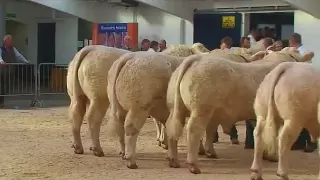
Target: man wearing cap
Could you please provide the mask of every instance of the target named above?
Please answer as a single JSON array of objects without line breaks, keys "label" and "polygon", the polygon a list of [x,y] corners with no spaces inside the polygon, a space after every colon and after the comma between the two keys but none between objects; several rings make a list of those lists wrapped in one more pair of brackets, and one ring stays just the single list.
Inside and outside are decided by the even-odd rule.
[{"label": "man wearing cap", "polygon": [[[0,49],[0,65],[3,65],[7,63],[29,63],[22,54],[19,53],[17,49],[13,46],[13,40],[11,35],[5,35],[3,39],[3,44],[1,48]],[[12,75],[14,74],[13,71],[12,67],[10,67],[2,66],[0,70],[0,95],[3,95],[7,93],[9,89],[9,85],[10,83],[9,81],[13,82]],[[4,107],[4,96],[0,96],[0,107]]]}]

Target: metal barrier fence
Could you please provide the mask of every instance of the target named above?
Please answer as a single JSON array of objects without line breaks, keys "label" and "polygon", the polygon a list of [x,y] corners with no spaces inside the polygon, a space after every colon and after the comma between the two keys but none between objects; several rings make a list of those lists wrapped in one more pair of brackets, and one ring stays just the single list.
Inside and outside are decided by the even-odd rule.
[{"label": "metal barrier fence", "polygon": [[3,101],[4,97],[15,96],[28,96],[32,97],[31,106],[35,106],[38,102],[43,107],[43,102],[38,99],[42,95],[56,95],[67,94],[66,82],[67,68],[68,65],[64,64],[44,63],[37,65],[32,64],[12,63],[0,64],[0,101]]}]

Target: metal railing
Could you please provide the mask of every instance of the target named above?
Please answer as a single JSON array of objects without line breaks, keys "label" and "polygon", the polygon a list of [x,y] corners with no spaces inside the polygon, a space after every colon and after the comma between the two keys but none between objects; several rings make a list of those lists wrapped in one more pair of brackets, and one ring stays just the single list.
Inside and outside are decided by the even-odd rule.
[{"label": "metal railing", "polygon": [[38,66],[34,64],[10,63],[0,64],[0,98],[18,96],[31,96],[31,106],[35,106],[38,102],[41,107],[45,104],[39,98],[40,96],[45,95],[66,95],[67,93],[66,81],[67,69],[68,65],[64,64],[44,63],[39,64]]}]

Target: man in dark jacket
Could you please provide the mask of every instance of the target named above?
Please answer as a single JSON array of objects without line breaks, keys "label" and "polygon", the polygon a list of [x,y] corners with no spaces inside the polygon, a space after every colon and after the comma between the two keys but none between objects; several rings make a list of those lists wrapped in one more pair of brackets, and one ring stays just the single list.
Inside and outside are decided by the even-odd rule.
[{"label": "man in dark jacket", "polygon": [[[12,67],[8,66],[5,66],[6,63],[29,63],[24,57],[23,55],[19,53],[17,49],[13,46],[13,40],[11,35],[5,35],[3,39],[3,45],[0,49],[0,66],[1,64],[0,71],[0,95],[4,95],[9,92],[9,87],[12,82],[14,82],[13,76],[14,72]],[[4,107],[4,96],[0,96],[0,107]]]}]

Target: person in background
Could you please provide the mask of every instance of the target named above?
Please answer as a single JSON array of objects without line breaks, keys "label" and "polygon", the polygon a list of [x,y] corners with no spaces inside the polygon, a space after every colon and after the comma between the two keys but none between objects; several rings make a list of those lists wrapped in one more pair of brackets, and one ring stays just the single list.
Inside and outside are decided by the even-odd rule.
[{"label": "person in background", "polygon": [[263,28],[259,28],[257,34],[256,41],[260,41],[261,39],[265,38],[264,34],[265,36],[264,29]]},{"label": "person in background", "polygon": [[[0,65],[2,65],[0,70],[0,84],[1,88],[0,89],[0,93],[1,95],[5,95],[7,93],[9,89],[9,85],[14,81],[13,77],[14,71],[15,70],[10,67],[7,67],[3,64],[10,63],[29,63],[23,55],[19,53],[19,52],[13,45],[13,39],[11,35],[5,35],[3,39],[3,44],[1,48],[0,49]],[[0,96],[0,107],[4,107],[4,96]]]},{"label": "person in background", "polygon": [[263,41],[264,47],[267,51],[268,50],[270,49],[273,50],[274,40],[268,37],[267,37],[265,38],[264,39],[264,43]]},{"label": "person in background", "polygon": [[167,50],[166,42],[163,38],[160,42],[160,52],[163,52],[166,48]]},{"label": "person in background", "polygon": [[[233,43],[232,39],[229,37],[225,37],[221,40],[221,44],[220,47],[222,50],[226,50],[231,48]],[[233,125],[230,132],[230,139],[233,145],[234,144],[239,144],[238,136],[236,127],[237,126]],[[216,135],[214,140],[213,143],[217,143],[219,140],[219,135],[217,131],[215,133]]]},{"label": "person in background", "polygon": [[251,44],[251,39],[248,37],[242,37],[240,40],[240,47],[243,48],[248,48],[246,49],[250,48]]},{"label": "person in background", "polygon": [[159,48],[159,43],[156,41],[151,41],[150,45],[150,49],[149,47],[148,52],[158,52]]},{"label": "person in background", "polygon": [[251,33],[247,36],[250,40],[250,44],[253,45],[258,41],[256,41],[257,39],[258,33],[256,29],[253,29],[249,32]]},{"label": "person in background", "polygon": [[132,49],[131,40],[132,40],[130,36],[125,36],[124,39],[124,46],[122,48],[127,50],[132,51]]},{"label": "person in background", "polygon": [[270,27],[267,26],[265,27],[264,28],[262,36],[265,38],[269,37],[270,39],[271,36],[270,31]]},{"label": "person in background", "polygon": [[225,37],[221,40],[220,49],[223,50],[227,50],[231,48],[233,43],[232,39],[229,37]]},{"label": "person in background", "polygon": [[141,43],[141,51],[148,51],[150,47],[150,40],[147,39],[143,39]]},{"label": "person in background", "polygon": [[270,31],[270,38],[271,38],[275,41],[279,40],[277,38],[276,29],[275,28],[271,28]]},{"label": "person in background", "polygon": [[114,47],[115,45],[115,36],[113,32],[109,32],[107,36],[107,46],[110,47]]},{"label": "person in background", "polygon": [[[316,150],[317,148],[317,142],[312,142],[311,139],[309,132],[307,131],[304,127],[300,135],[295,142],[292,147],[292,150],[303,150],[306,152],[312,152]],[[297,33],[293,33],[290,38],[289,41],[289,46],[292,47],[296,48],[300,55],[305,56],[303,55],[308,55],[308,54],[313,56],[315,54],[312,52],[307,52],[306,48],[302,45],[302,40],[301,35]],[[311,62],[312,61],[308,62],[311,63]]]},{"label": "person in background", "polygon": [[118,48],[122,48],[122,33],[120,32],[116,32],[114,33],[115,35],[115,46],[114,47]]},{"label": "person in background", "polygon": [[283,42],[280,40],[279,40],[275,42],[274,45],[274,51],[281,51],[284,47]]}]

